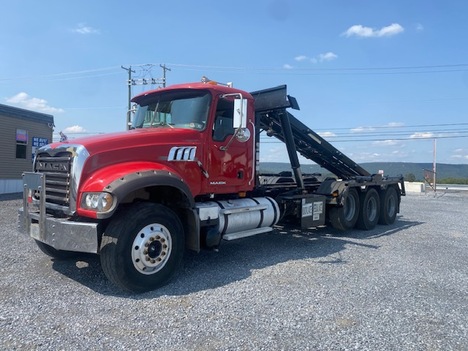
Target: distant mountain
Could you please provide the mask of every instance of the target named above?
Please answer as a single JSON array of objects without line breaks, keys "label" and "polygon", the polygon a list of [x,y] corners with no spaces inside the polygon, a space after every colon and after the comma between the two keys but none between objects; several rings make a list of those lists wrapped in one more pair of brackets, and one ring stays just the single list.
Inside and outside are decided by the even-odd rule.
[{"label": "distant mountain", "polygon": [[[363,163],[359,165],[372,174],[377,173],[382,169],[386,175],[395,176],[413,174],[417,180],[422,181],[424,178],[424,170],[432,170],[433,166],[432,163],[416,163],[394,162],[375,162],[371,163]],[[454,178],[463,179],[468,179],[468,164],[437,164],[437,178],[440,179]],[[287,163],[262,162],[260,165],[260,171],[267,173],[278,173],[282,171],[291,171],[291,166]],[[323,176],[331,173],[315,164],[306,164],[301,166],[302,173],[321,173]]]}]

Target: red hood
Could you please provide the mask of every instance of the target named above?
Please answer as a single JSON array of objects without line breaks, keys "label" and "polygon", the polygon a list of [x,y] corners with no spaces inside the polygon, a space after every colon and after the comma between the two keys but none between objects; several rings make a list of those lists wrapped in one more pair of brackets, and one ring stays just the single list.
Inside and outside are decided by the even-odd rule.
[{"label": "red hood", "polygon": [[[172,147],[179,146],[194,146],[201,147],[202,132],[190,129],[172,128],[166,128],[136,129],[124,132],[107,134],[70,140],[65,142],[51,144],[46,148],[57,149],[66,149],[68,145],[73,146],[81,145],[86,149],[89,154],[83,166],[83,172],[82,177],[85,179],[99,169],[118,164],[137,163],[153,164],[156,168],[161,167],[163,168],[168,167],[172,169],[175,165],[168,162],[168,156]],[[202,152],[200,147],[197,152]],[[158,164],[163,166],[155,166]]]},{"label": "red hood", "polygon": [[118,150],[132,148],[137,148],[149,146],[175,144],[176,139],[180,145],[182,140],[182,144],[190,144],[197,143],[200,139],[200,132],[190,129],[168,128],[148,128],[146,129],[136,129],[128,131],[105,134],[74,139],[63,142],[57,142],[48,146],[53,149],[67,144],[74,145],[83,145],[91,155],[108,151]]}]

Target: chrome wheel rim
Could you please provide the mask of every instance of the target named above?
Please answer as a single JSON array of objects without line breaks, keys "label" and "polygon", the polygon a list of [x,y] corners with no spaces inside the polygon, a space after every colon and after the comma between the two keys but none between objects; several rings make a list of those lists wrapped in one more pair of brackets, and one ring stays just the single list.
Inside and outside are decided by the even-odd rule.
[{"label": "chrome wheel rim", "polygon": [[154,274],[163,268],[167,262],[170,256],[172,248],[172,240],[169,230],[163,225],[154,223],[146,226],[139,231],[133,242],[131,255],[133,264],[136,270],[140,273],[147,275]]}]

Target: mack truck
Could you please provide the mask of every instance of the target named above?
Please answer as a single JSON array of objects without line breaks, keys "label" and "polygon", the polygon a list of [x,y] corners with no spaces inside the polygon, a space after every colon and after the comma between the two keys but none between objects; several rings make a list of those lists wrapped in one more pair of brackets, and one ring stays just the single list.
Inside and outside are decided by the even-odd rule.
[{"label": "mack truck", "polygon": [[[275,226],[286,225],[305,229],[329,225],[340,231],[357,229],[370,230],[377,225],[389,225],[395,222],[405,190],[403,177],[369,173],[292,115],[288,110],[299,109],[296,99],[288,94],[286,84],[251,93],[202,78],[202,82],[180,84],[141,93],[131,100],[136,106],[130,127],[125,131],[52,143],[39,149],[33,162],[33,171],[23,173],[23,205],[19,212],[19,230],[33,238],[41,251],[55,259],[71,259],[82,253],[98,253],[104,274],[116,286],[124,290],[137,293],[153,290],[167,283],[180,266],[185,250],[219,249],[221,243],[272,231]],[[259,172],[260,137],[263,133],[285,143],[290,163],[290,171],[277,174]],[[325,177],[302,173],[298,154],[318,164],[333,175]],[[268,240],[267,234],[260,240]]]}]

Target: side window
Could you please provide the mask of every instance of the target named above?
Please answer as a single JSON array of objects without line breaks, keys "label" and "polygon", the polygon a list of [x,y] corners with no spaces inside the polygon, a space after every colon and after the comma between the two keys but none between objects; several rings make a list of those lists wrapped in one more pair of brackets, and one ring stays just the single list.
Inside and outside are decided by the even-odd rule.
[{"label": "side window", "polygon": [[229,136],[234,134],[233,121],[234,103],[225,99],[220,99],[217,107],[215,120],[213,128],[213,141],[223,141]]}]

